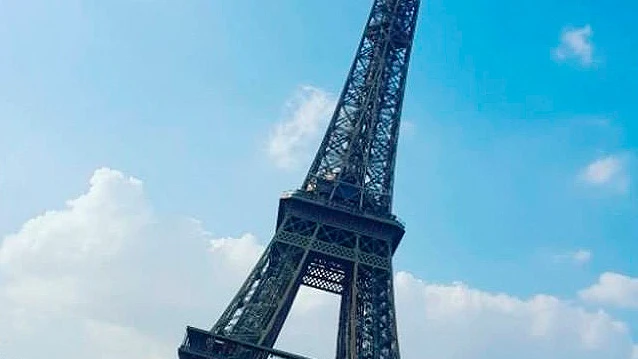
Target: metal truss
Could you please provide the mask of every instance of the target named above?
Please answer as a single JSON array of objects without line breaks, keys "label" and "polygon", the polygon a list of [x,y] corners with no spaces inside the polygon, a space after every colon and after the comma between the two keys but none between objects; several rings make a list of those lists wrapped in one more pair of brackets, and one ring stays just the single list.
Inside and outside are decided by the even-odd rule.
[{"label": "metal truss", "polygon": [[326,203],[342,206],[355,211],[389,217],[391,210],[395,162],[401,113],[409,61],[420,0],[376,0],[374,4],[355,58],[327,131],[302,187],[311,196]]},{"label": "metal truss", "polygon": [[394,172],[401,111],[409,60],[420,0],[375,0],[371,13],[346,83],[322,143],[300,190],[286,195],[280,201],[276,230],[274,237],[228,307],[210,331],[188,328],[186,337],[178,352],[180,359],[305,359],[299,356],[272,349],[301,285],[341,295],[336,352],[336,359],[400,359],[399,354],[393,288],[392,257],[404,234],[404,227],[391,212]]}]

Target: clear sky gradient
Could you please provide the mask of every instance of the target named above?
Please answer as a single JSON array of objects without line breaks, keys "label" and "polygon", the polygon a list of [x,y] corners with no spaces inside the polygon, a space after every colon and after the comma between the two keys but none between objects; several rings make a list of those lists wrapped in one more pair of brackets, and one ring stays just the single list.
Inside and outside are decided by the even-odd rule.
[{"label": "clear sky gradient", "polygon": [[[24,222],[83,194],[95,169],[106,166],[143,180],[147,195],[159,213],[197,218],[218,238],[253,233],[262,243],[271,239],[279,193],[299,186],[325,123],[327,109],[342,86],[370,6],[370,0],[276,1],[64,0],[0,1],[0,238],[19,231]],[[602,308],[627,324],[638,341],[638,281],[628,288],[631,278],[638,276],[638,201],[635,176],[638,141],[638,28],[635,24],[638,3],[631,1],[528,0],[506,1],[433,0],[422,3],[405,100],[396,178],[394,211],[407,223],[407,232],[395,258],[395,268],[436,284],[462,281],[473,288],[525,298],[541,293],[576,302],[590,310]],[[300,115],[317,117],[295,133],[301,137],[296,163],[282,167],[269,151],[282,125]],[[622,297],[632,305],[618,305],[620,300],[587,300],[578,292],[597,283],[606,271],[622,275],[628,284],[604,299]]]}]

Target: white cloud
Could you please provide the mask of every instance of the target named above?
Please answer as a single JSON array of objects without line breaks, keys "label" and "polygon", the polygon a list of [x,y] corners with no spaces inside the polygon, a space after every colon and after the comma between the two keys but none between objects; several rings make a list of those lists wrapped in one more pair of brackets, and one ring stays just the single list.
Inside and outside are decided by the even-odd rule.
[{"label": "white cloud", "polygon": [[573,28],[571,27],[563,29],[560,39],[560,44],[552,51],[554,58],[558,61],[577,61],[581,66],[588,67],[594,64],[594,60],[593,56],[594,52],[594,47],[591,38],[594,35],[590,25],[579,28]]},{"label": "white cloud", "polygon": [[[632,343],[625,325],[612,319],[603,312],[589,312],[551,296],[541,295],[525,300],[504,294],[493,294],[470,288],[462,284],[448,285],[427,284],[406,273],[397,273],[396,278],[397,301],[402,347],[410,351],[405,357],[465,359],[470,358],[592,358],[630,358],[632,349]],[[436,345],[423,345],[425,340]]]},{"label": "white cloud", "polygon": [[601,275],[597,283],[579,292],[581,299],[589,302],[623,308],[627,308],[638,309],[638,278],[634,278],[620,274],[611,272],[606,272]]},{"label": "white cloud", "polygon": [[592,255],[591,251],[582,249],[574,252],[572,258],[577,264],[582,264],[586,263],[590,261],[592,257]]},{"label": "white cloud", "polygon": [[[46,213],[29,221],[16,233],[5,238],[0,248],[0,303],[0,348],[3,357],[27,359],[42,357],[125,359],[173,359],[186,325],[209,328],[232,297],[263,248],[251,234],[235,238],[215,239],[192,219],[164,218],[155,213],[145,197],[142,182],[112,170],[103,169],[96,172],[86,194],[67,203],[66,209]],[[630,359],[634,348],[627,326],[602,312],[591,312],[568,302],[544,294],[525,300],[508,295],[488,293],[459,284],[439,285],[426,283],[407,273],[397,273],[395,286],[402,354],[404,358],[494,359],[507,358],[591,358]],[[316,296],[304,291],[292,309],[290,328],[281,339],[280,348],[301,350],[320,359],[333,357],[337,300],[333,295]]]},{"label": "white cloud", "polygon": [[627,166],[627,160],[624,156],[618,155],[610,155],[596,160],[586,166],[581,172],[579,177],[585,184],[597,187],[608,188],[621,193],[625,193],[629,190],[630,176]]},{"label": "white cloud", "polygon": [[[142,182],[109,169],[99,169],[91,178],[89,192],[68,202],[66,208],[58,211],[50,211],[25,223],[19,232],[5,237],[0,248],[0,300],[0,336],[4,342],[2,355],[8,357],[33,358],[45,356],[75,358],[88,357],[157,359],[174,357],[176,344],[180,341],[187,322],[209,325],[210,316],[221,311],[254,260],[254,251],[246,250],[245,262],[239,262],[225,250],[220,250],[217,240],[203,230],[199,222],[185,218],[163,218],[156,215],[145,197]],[[46,346],[21,345],[40,336],[59,338]],[[253,236],[247,235],[234,241],[235,249],[255,248],[256,244],[241,247],[244,242],[254,240]],[[69,353],[67,336],[79,345]],[[122,341],[122,337],[143,339]],[[108,343],[119,343],[116,347]]]},{"label": "white cloud", "polygon": [[593,256],[590,250],[580,249],[576,251],[560,254],[554,256],[554,260],[558,262],[570,262],[574,264],[582,265],[590,262]]},{"label": "white cloud", "polygon": [[268,152],[270,157],[278,167],[286,169],[292,168],[299,164],[301,160],[305,160],[314,148],[320,137],[322,131],[329,120],[335,105],[335,101],[330,94],[320,89],[309,86],[301,86],[286,105],[284,119],[276,124],[268,143]]}]

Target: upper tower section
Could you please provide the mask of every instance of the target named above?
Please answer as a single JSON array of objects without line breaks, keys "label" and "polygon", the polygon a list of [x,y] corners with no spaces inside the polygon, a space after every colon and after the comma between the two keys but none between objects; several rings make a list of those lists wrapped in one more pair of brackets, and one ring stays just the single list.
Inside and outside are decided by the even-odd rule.
[{"label": "upper tower section", "polygon": [[391,216],[395,164],[402,106],[409,62],[420,0],[375,0],[353,63],[326,133],[299,193],[330,206],[342,208],[352,212],[382,217]]}]

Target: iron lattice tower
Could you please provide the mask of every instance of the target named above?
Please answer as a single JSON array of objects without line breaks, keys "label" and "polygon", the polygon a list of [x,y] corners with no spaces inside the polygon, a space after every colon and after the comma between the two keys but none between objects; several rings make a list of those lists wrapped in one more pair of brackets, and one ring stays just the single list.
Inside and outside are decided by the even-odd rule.
[{"label": "iron lattice tower", "polygon": [[393,289],[392,257],[404,234],[404,227],[391,212],[394,174],[401,113],[409,61],[420,0],[375,0],[352,66],[326,133],[301,188],[280,198],[275,235],[252,271],[221,317],[210,331],[188,327],[186,337],[178,352],[180,359],[237,359],[302,358],[295,355],[272,349],[300,286],[304,285],[341,295],[336,359],[399,359],[399,353]]}]

